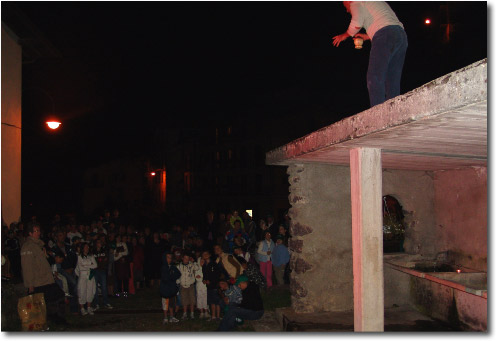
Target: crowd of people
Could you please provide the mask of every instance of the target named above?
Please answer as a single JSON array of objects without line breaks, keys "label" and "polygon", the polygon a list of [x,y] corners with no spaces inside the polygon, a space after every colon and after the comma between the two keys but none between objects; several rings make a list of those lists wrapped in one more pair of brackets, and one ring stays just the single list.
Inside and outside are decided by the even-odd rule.
[{"label": "crowd of people", "polygon": [[64,222],[58,214],[43,230],[34,216],[28,223],[21,222],[2,227],[2,280],[21,277],[29,294],[40,292],[45,294],[48,316],[58,322],[65,323],[64,314],[68,305],[71,313],[92,316],[97,309],[113,309],[108,297],[125,298],[146,286],[159,288],[164,314],[163,323],[176,323],[183,319],[199,318],[220,321],[219,330],[231,330],[245,319],[259,319],[263,314],[261,291],[270,291],[274,284],[273,275],[278,286],[289,282],[289,216],[285,215],[282,223],[276,224],[271,214],[256,223],[248,212],[221,214],[215,220],[213,212],[209,211],[203,224],[183,226],[176,224],[166,228],[154,230],[148,227],[136,227],[126,224],[117,209],[112,212],[107,211],[89,224],[77,223],[74,218]]}]

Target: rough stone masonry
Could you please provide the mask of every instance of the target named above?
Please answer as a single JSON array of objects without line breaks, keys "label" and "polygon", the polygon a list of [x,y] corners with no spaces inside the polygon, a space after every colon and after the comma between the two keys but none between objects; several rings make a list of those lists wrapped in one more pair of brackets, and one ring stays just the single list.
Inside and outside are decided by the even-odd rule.
[{"label": "rough stone masonry", "polygon": [[291,280],[292,308],[297,312],[340,311],[353,309],[353,284],[352,263],[350,182],[349,167],[315,164],[295,164],[288,167],[290,187],[290,193],[289,201],[292,206],[289,212],[291,219],[291,234],[290,249],[292,253],[290,264],[292,269]]}]

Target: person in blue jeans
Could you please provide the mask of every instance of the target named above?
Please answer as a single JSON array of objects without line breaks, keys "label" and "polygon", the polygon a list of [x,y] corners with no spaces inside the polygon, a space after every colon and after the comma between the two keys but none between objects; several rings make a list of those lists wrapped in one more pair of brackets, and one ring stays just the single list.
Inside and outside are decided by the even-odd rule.
[{"label": "person in blue jeans", "polygon": [[235,307],[230,307],[224,316],[218,328],[218,331],[230,331],[235,329],[239,320],[258,320],[264,315],[264,309],[259,287],[254,282],[246,281],[246,276],[241,276],[242,278],[238,284],[242,291],[242,300],[239,306]]},{"label": "person in blue jeans", "polygon": [[[361,38],[364,40],[371,40],[371,47],[367,75],[367,85],[371,107],[384,102],[399,95],[400,93],[400,81],[408,44],[407,36],[402,24],[398,19],[395,14],[387,3],[383,1],[344,1],[343,3],[348,13],[351,13],[352,17],[347,31],[342,34],[333,37],[333,45],[338,46],[343,41],[350,37]],[[366,33],[358,33],[363,28],[365,28]]]},{"label": "person in blue jeans", "polygon": [[[103,302],[104,307],[108,309],[114,308],[110,304],[108,299],[107,282],[107,275],[109,256],[109,252],[107,248],[103,246],[101,239],[97,239],[95,244],[94,255],[97,262],[97,267],[94,274],[95,279],[97,288],[100,287],[102,296]],[[99,303],[99,298],[98,290],[94,297],[93,304],[95,310],[100,308]]]}]

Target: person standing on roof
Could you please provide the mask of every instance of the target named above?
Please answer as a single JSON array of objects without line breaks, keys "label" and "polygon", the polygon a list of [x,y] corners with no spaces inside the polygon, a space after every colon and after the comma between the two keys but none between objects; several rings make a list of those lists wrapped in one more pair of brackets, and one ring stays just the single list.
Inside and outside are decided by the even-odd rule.
[{"label": "person standing on roof", "polygon": [[[333,45],[337,47],[343,41],[349,37],[360,38],[364,40],[371,40],[372,47],[370,53],[367,75],[367,85],[371,107],[384,102],[399,95],[400,93],[400,81],[408,44],[407,36],[402,23],[398,19],[396,15],[387,3],[383,1],[342,1],[347,12],[351,14],[352,18],[347,31],[339,35],[333,37]],[[358,33],[363,27],[367,33]]]}]

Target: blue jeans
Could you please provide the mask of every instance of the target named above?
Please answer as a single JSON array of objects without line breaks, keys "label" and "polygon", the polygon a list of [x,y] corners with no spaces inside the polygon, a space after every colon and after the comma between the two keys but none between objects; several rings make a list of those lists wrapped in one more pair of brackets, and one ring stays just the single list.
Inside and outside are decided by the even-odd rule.
[{"label": "blue jeans", "polygon": [[[108,298],[107,281],[107,272],[106,270],[96,269],[94,276],[95,278],[96,286],[98,289],[98,283],[99,285],[100,283],[103,300],[103,304],[105,305],[109,304]],[[97,289],[93,302],[93,304],[98,304],[98,291]]]},{"label": "blue jeans", "polygon": [[230,307],[228,311],[222,320],[218,329],[218,331],[229,331],[233,330],[236,326],[236,318],[240,318],[246,320],[258,320],[263,316],[264,312],[263,310],[259,311],[255,311],[239,307]]},{"label": "blue jeans", "polygon": [[372,40],[372,46],[370,54],[367,75],[367,85],[371,107],[384,102],[399,95],[400,93],[400,84],[402,71],[408,44],[406,33],[401,26],[394,25],[383,28],[376,32]]},{"label": "blue jeans", "polygon": [[69,304],[70,312],[77,312],[79,311],[79,307],[77,289],[77,278],[74,272],[70,273],[69,273],[64,270],[58,272],[67,279],[69,294],[73,296],[69,299]]}]

